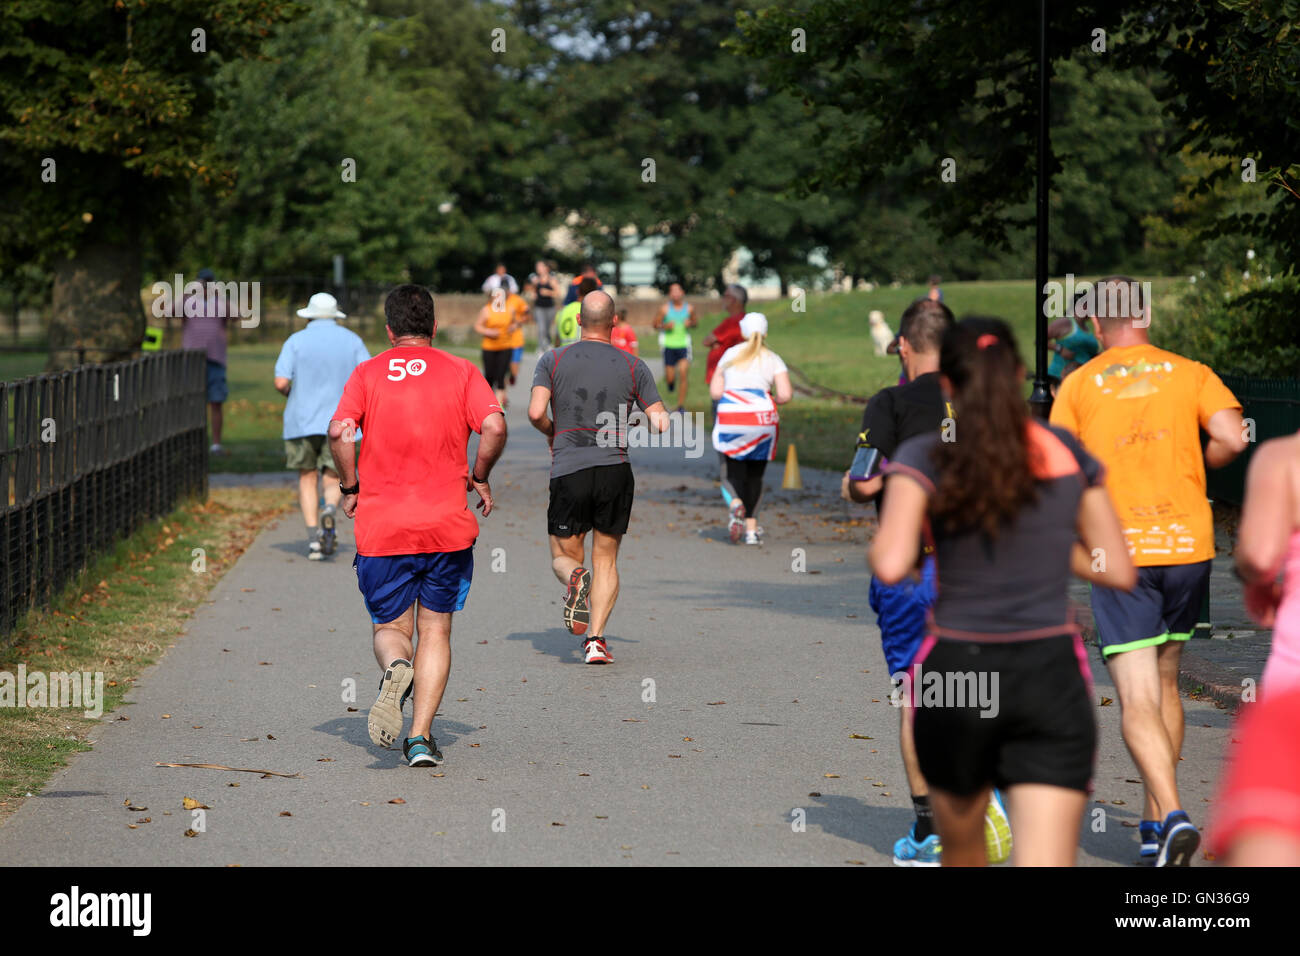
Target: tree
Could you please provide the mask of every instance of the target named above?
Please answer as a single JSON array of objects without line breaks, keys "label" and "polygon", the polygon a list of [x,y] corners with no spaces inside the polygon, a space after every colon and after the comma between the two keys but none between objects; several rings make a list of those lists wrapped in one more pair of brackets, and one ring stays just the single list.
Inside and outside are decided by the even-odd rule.
[{"label": "tree", "polygon": [[[208,123],[214,104],[212,78],[222,62],[251,57],[277,26],[301,11],[299,5],[278,0],[162,0],[109,4],[87,0],[10,0],[0,11],[0,165],[7,192],[0,206],[0,269],[9,272],[21,263],[35,263],[54,271],[53,321],[50,334],[53,350],[86,345],[91,359],[121,357],[137,348],[143,336],[144,316],[140,298],[142,252],[152,240],[179,227],[171,215],[193,181],[217,182],[230,174],[213,160],[217,143]],[[52,368],[74,360],[71,352],[51,351]]]}]

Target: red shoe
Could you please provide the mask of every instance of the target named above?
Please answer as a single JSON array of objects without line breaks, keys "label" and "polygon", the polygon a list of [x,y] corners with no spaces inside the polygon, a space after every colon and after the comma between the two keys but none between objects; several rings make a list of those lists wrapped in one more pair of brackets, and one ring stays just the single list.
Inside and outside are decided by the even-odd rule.
[{"label": "red shoe", "polygon": [[590,607],[588,598],[590,587],[590,572],[581,566],[572,571],[565,599],[563,612],[565,627],[576,636],[581,636],[587,631],[590,620]]},{"label": "red shoe", "polygon": [[584,659],[586,664],[604,664],[613,663],[613,658],[609,653],[602,638],[592,638],[584,643]]}]

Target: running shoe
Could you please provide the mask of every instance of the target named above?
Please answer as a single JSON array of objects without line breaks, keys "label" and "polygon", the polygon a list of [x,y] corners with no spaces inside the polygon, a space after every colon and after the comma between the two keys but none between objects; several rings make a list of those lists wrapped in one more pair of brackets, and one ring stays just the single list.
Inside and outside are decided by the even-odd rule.
[{"label": "running shoe", "polygon": [[413,665],[405,659],[395,659],[386,670],[381,682],[378,696],[368,715],[368,729],[370,738],[375,745],[384,748],[389,748],[400,735],[403,725],[402,707],[410,691],[413,680]]},{"label": "running shoe", "polygon": [[422,736],[406,738],[403,745],[403,753],[410,767],[427,766],[440,766],[444,761],[443,756],[437,746],[436,740]]},{"label": "running shoe", "polygon": [[334,553],[336,548],[336,533],[335,510],[332,506],[327,506],[320,514],[320,542],[321,550],[324,555],[330,555]]},{"label": "running shoe", "polygon": [[566,628],[577,637],[585,634],[590,622],[590,607],[588,599],[591,579],[589,570],[578,566],[572,573],[565,598],[563,613]]},{"label": "running shoe", "polygon": [[744,528],[745,509],[739,497],[732,497],[729,507],[729,537],[732,544],[738,543]]},{"label": "running shoe", "polygon": [[684,405],[679,405],[676,410],[679,414],[685,415],[687,410]]},{"label": "running shoe", "polygon": [[509,375],[509,382],[510,386],[516,385],[517,381],[517,376],[514,372]]},{"label": "running shoe", "polygon": [[922,841],[915,841],[915,822],[906,835],[895,843],[893,861],[895,865],[906,867],[937,867],[941,865],[941,846],[937,834],[932,834]]},{"label": "running shoe", "polygon": [[1183,810],[1177,810],[1170,813],[1163,823],[1159,846],[1154,866],[1159,867],[1185,867],[1190,865],[1192,857],[1200,843],[1200,835]]},{"label": "running shoe", "polygon": [[994,788],[985,815],[985,833],[987,860],[989,864],[1002,864],[1010,857],[1013,842],[1009,818],[1007,814],[1004,800],[1000,790]]},{"label": "running shoe", "polygon": [[608,651],[602,638],[592,638],[584,643],[584,662],[588,664],[607,664],[615,662]]},{"label": "running shoe", "polygon": [[1148,862],[1153,862],[1159,851],[1162,828],[1160,821],[1141,820],[1139,824],[1140,847],[1139,858]]},{"label": "running shoe", "polygon": [[761,545],[761,540],[757,531],[746,531],[745,544],[748,545]]},{"label": "running shoe", "polygon": [[324,559],[324,555],[321,540],[320,542],[318,533],[318,539],[310,542],[308,548],[308,559],[314,561],[319,561]]}]

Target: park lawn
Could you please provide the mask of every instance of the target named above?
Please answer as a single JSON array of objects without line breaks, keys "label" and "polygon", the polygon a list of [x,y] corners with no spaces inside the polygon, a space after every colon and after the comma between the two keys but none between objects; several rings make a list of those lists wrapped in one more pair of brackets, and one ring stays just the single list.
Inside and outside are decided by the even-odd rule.
[{"label": "park lawn", "polygon": [[[50,611],[33,611],[15,628],[7,645],[0,645],[0,672],[16,673],[20,662],[31,672],[103,672],[103,714],[117,708],[133,682],[186,627],[191,613],[270,521],[294,507],[294,499],[282,489],[214,489],[205,503],[191,498],[163,519],[152,521],[116,545],[54,599]],[[27,793],[36,792],[56,769],[66,764],[68,754],[90,749],[88,738],[99,722],[77,709],[0,707],[0,822],[17,809]],[[129,707],[115,719],[161,719],[154,715],[132,714]],[[195,547],[204,549],[201,571],[196,565]],[[134,822],[136,815],[123,813],[123,823]]]},{"label": "park lawn", "polygon": [[[900,366],[897,356],[875,356],[867,319],[871,309],[882,310],[891,329],[897,331],[900,315],[912,301],[929,291],[925,285],[905,285],[898,288],[879,287],[871,291],[807,295],[803,311],[794,311],[790,299],[751,302],[750,309],[763,312],[769,320],[768,344],[791,366],[792,385],[808,381],[863,399],[898,381]],[[802,395],[797,392],[793,402],[780,408],[781,424],[777,459],[784,462],[789,445],[795,445],[799,464],[842,471],[850,462],[864,407],[862,402]],[[1002,318],[1010,323],[1028,369],[1033,367],[1035,300],[1033,280],[1011,280],[944,283],[945,302],[959,318],[976,315]],[[725,316],[720,312],[700,315],[699,329],[693,330],[695,345],[687,409],[709,414],[710,406],[705,371],[706,350],[699,343]],[[1168,304],[1177,278],[1151,278],[1156,313]],[[642,335],[642,355],[654,356],[657,347],[653,338]],[[660,391],[668,408],[677,407],[677,395],[667,392],[661,379]]]}]

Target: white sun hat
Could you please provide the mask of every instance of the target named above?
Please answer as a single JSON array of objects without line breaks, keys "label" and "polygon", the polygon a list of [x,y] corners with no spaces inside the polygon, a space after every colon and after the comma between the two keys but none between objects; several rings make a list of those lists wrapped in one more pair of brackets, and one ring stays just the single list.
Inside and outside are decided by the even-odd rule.
[{"label": "white sun hat", "polygon": [[747,339],[755,333],[766,335],[768,331],[768,322],[765,315],[759,312],[749,312],[743,316],[740,325],[741,334]]},{"label": "white sun hat", "polygon": [[334,296],[323,292],[312,295],[306,308],[297,311],[298,316],[309,319],[324,318],[340,319],[347,317],[337,308],[337,302]]}]

